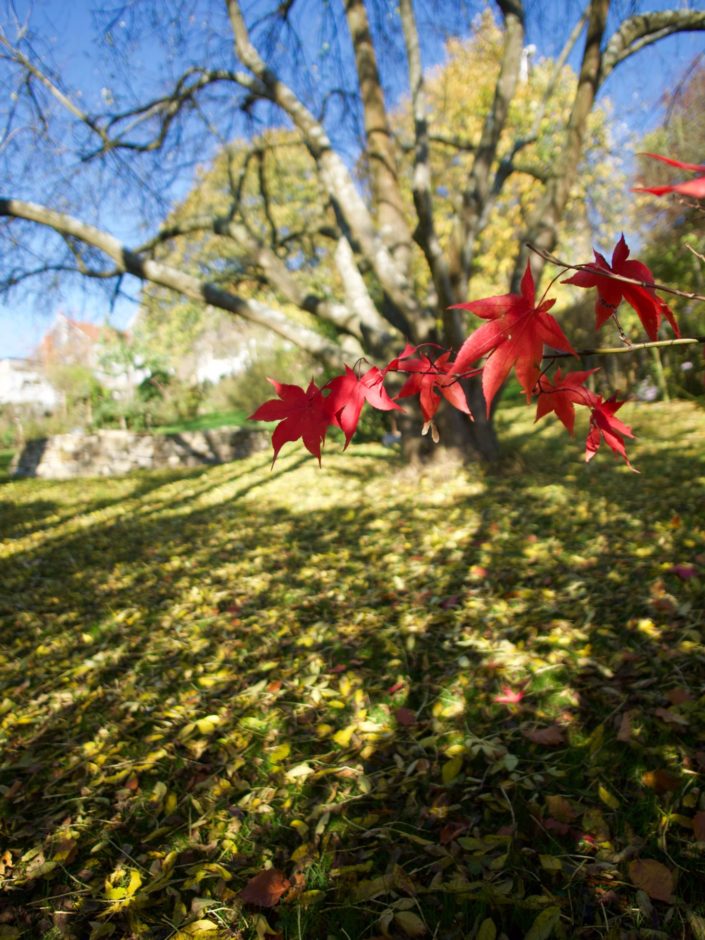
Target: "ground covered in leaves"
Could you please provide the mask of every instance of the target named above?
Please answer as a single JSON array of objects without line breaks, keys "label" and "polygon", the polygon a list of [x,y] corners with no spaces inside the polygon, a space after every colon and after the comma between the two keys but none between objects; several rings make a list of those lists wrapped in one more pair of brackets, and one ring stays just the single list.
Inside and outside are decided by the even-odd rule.
[{"label": "ground covered in leaves", "polygon": [[420,938],[705,938],[705,415],[681,404],[629,407],[640,441],[632,450],[638,476],[604,453],[585,467],[574,444],[549,424],[536,430],[511,410],[505,435],[511,453],[497,476],[440,467],[422,474],[403,469],[395,454],[374,446],[328,447],[322,471],[302,450],[288,449],[270,474],[267,455],[207,470],[136,475],[111,481],[5,482],[0,488],[0,617],[0,938]]}]

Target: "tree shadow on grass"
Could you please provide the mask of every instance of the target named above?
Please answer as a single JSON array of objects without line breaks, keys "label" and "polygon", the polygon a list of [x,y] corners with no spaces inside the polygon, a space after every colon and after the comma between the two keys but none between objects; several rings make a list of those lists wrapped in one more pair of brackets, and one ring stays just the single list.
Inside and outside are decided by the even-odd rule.
[{"label": "tree shadow on grass", "polygon": [[[703,580],[681,580],[662,570],[665,554],[697,551],[705,535],[697,523],[698,492],[681,481],[702,474],[702,461],[685,459],[675,483],[658,468],[645,503],[627,475],[611,467],[598,497],[585,477],[559,484],[541,476],[462,484],[444,495],[440,478],[395,479],[368,459],[345,464],[345,495],[294,454],[264,480],[262,468],[216,468],[195,481],[189,493],[146,492],[129,513],[70,528],[15,554],[2,575],[14,603],[3,605],[12,638],[1,676],[7,750],[2,768],[3,816],[15,864],[8,897],[35,930],[69,900],[76,929],[100,915],[123,931],[143,922],[154,936],[166,936],[195,898],[210,899],[238,923],[238,890],[268,862],[323,894],[282,904],[270,919],[289,937],[302,916],[310,936],[368,934],[379,918],[412,911],[446,937],[467,936],[488,916],[510,937],[522,937],[540,914],[555,908],[569,936],[593,936],[605,920],[631,930],[633,890],[623,886],[626,862],[613,859],[630,846],[653,859],[661,804],[652,797],[641,817],[626,811],[645,795],[636,768],[658,769],[694,754],[698,739],[680,725],[661,727],[649,684],[631,690],[630,668],[643,680],[698,689],[692,655],[666,656],[675,632],[693,628]],[[638,754],[623,771],[615,770],[622,716],[634,706],[645,714],[628,747]],[[105,883],[128,886],[132,868],[142,880],[133,902],[110,908]],[[504,683],[527,690],[516,708],[492,701]],[[563,739],[551,745],[526,734],[558,727]],[[678,893],[692,904],[695,880],[682,874]],[[656,903],[652,929],[662,929],[668,907]],[[687,839],[668,846],[684,862]],[[676,611],[652,605],[671,594]],[[629,622],[650,619],[657,636]],[[324,509],[306,501],[319,486]],[[19,862],[20,854],[35,849],[42,854]]]}]

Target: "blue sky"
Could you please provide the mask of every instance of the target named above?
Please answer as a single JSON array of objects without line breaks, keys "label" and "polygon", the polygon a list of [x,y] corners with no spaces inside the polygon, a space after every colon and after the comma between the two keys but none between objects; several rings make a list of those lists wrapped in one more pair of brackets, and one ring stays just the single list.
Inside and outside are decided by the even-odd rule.
[{"label": "blue sky", "polygon": [[[606,84],[601,95],[612,100],[621,122],[639,133],[654,127],[661,119],[663,95],[673,88],[691,62],[705,50],[705,35],[696,33],[668,39],[634,57],[622,66]],[[10,305],[0,303],[0,357],[29,355],[59,310],[77,319],[95,322],[109,320],[119,327],[127,326],[137,309],[136,304],[119,298],[112,308],[109,296],[94,285],[88,285],[83,289],[71,284],[37,302],[16,298]],[[68,3],[63,0],[46,0],[35,8],[44,21],[47,35],[51,35],[58,60],[63,62],[68,86],[84,88],[84,101],[98,100],[105,80],[104,68],[96,47],[90,14],[91,4],[86,0]],[[558,12],[566,19],[569,9],[579,10],[582,4],[574,0],[559,4],[552,0],[541,7],[544,19],[541,24],[530,18],[527,41],[537,44],[539,56],[556,53],[562,42]],[[110,220],[111,231],[132,245],[142,240],[137,224],[117,215]],[[437,40],[425,42],[424,57],[426,66],[440,62],[442,55],[442,44]],[[139,295],[139,284],[131,278],[124,286],[136,301]],[[683,4],[655,1],[641,4],[647,10]],[[149,47],[143,49],[143,61],[149,62]],[[702,10],[705,0],[689,5]],[[629,3],[615,4],[629,13]],[[580,42],[572,59],[577,59],[581,46]]]}]

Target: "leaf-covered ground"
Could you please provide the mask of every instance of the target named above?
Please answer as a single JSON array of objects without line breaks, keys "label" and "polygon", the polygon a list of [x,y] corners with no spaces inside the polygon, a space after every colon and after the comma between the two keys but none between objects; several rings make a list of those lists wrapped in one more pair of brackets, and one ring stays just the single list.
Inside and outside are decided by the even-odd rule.
[{"label": "leaf-covered ground", "polygon": [[705,416],[685,404],[629,407],[641,440],[632,450],[639,477],[604,453],[586,468],[576,445],[548,424],[537,431],[510,409],[510,458],[496,477],[449,467],[413,473],[380,447],[328,448],[322,472],[302,450],[287,450],[270,474],[268,456],[206,470],[102,480],[5,482],[0,488],[0,762],[0,938],[376,938],[705,938]]}]

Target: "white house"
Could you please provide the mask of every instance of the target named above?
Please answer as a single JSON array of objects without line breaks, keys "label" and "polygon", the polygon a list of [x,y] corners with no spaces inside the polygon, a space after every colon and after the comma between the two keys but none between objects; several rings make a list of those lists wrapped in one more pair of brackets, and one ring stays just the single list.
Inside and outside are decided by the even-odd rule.
[{"label": "white house", "polygon": [[44,410],[52,410],[59,404],[60,398],[59,394],[43,375],[38,372],[29,360],[14,358],[0,359],[0,405],[25,405]]}]

